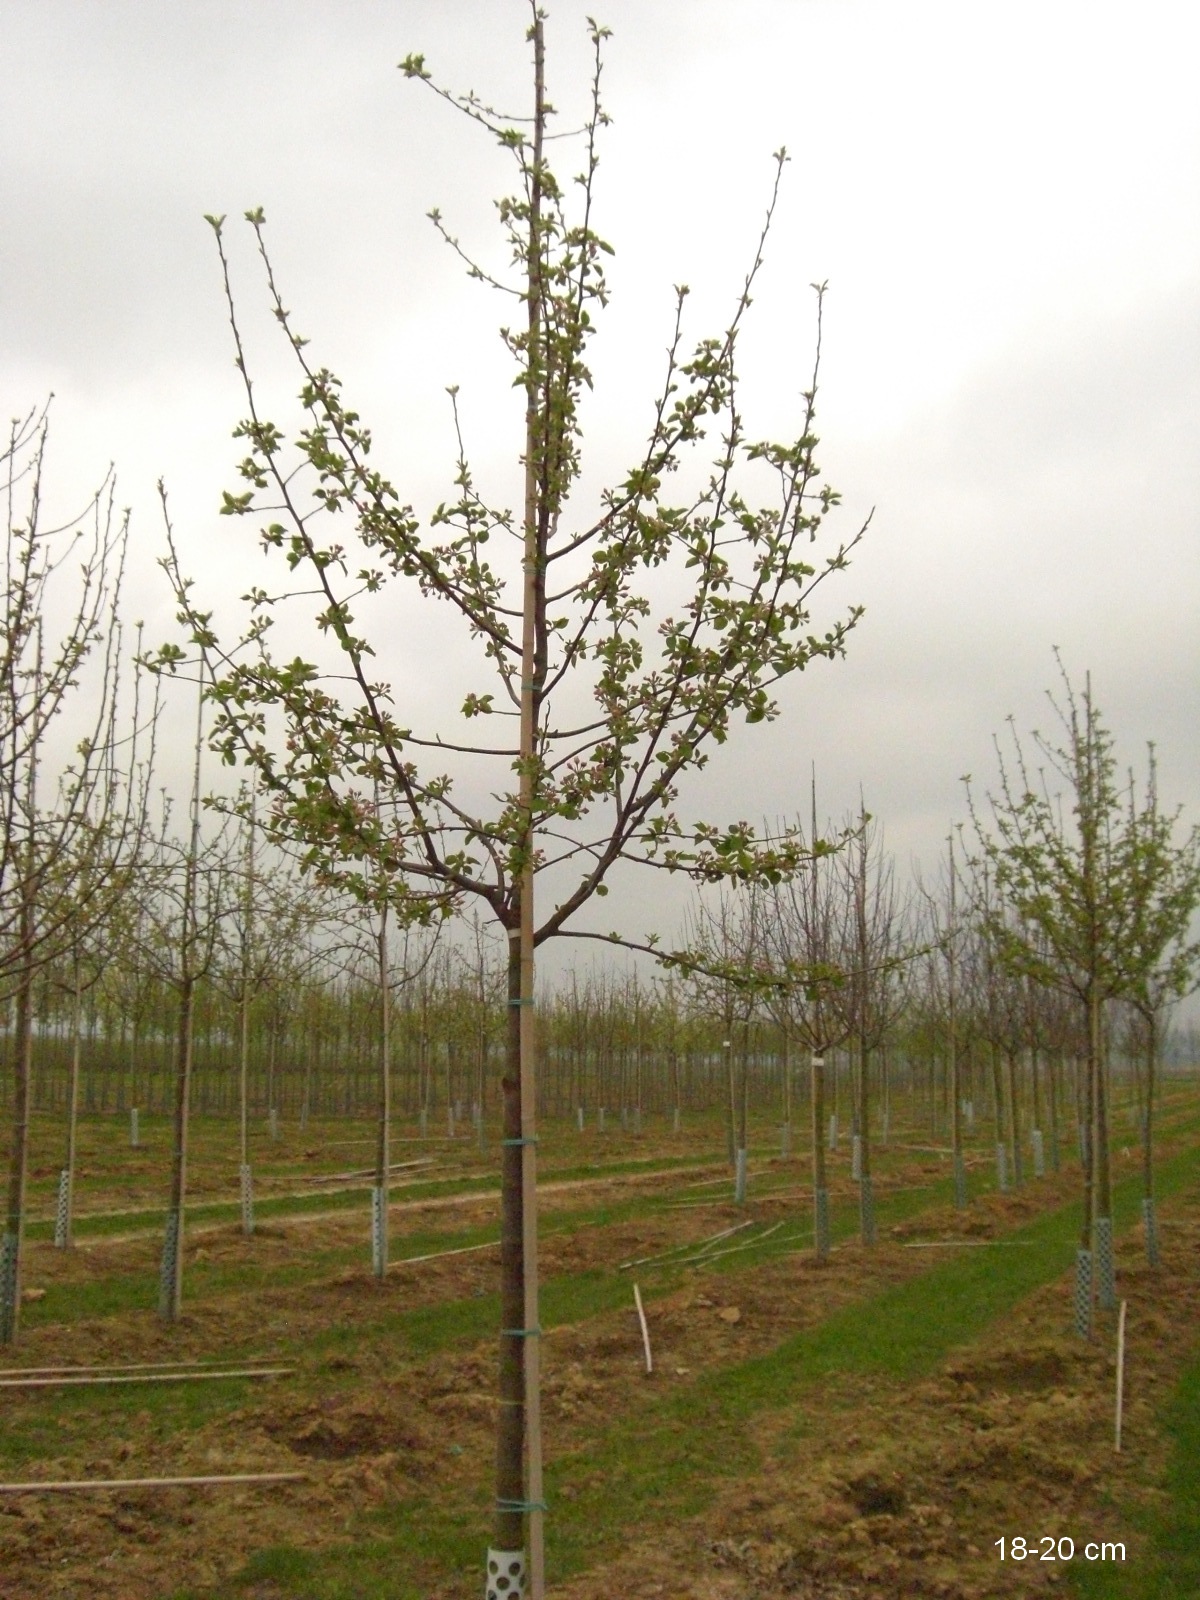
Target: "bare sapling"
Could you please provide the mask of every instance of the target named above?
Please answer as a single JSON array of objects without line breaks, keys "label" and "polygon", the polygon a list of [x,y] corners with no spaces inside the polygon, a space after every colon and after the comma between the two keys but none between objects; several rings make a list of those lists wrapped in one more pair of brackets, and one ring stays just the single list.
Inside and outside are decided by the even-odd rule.
[{"label": "bare sapling", "polygon": [[[44,523],[47,410],[14,421],[0,457],[6,506],[5,590],[0,617],[0,1001],[14,1004],[10,1041],[13,1093],[7,1189],[0,1247],[0,1345],[16,1342],[19,1322],[34,1041],[35,982],[99,924],[126,888],[128,867],[140,848],[153,747],[153,716],[140,728],[135,695],[131,727],[120,701],[123,642],[119,608],[129,516],[116,517],[111,473],[82,514],[55,528]],[[65,724],[76,733],[72,758],[57,768],[49,752],[50,733]],[[47,637],[48,617],[57,613],[64,585],[68,620],[58,637]],[[75,1172],[72,1145],[66,1170]]]}]

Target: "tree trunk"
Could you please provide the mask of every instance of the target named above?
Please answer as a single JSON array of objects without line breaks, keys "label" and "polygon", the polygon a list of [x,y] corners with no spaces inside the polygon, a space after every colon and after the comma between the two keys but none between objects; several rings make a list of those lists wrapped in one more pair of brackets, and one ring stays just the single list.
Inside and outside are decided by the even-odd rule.
[{"label": "tree trunk", "polygon": [[1095,1172],[1094,1202],[1095,1218],[1095,1249],[1098,1302],[1102,1310],[1115,1310],[1115,1273],[1113,1253],[1113,1229],[1109,1149],[1105,1050],[1097,1000],[1095,1007],[1097,1015],[1093,1045],[1095,1059],[1093,1096],[1094,1146],[1093,1161]]},{"label": "tree trunk", "polygon": [[23,953],[15,1000],[15,1022],[13,1040],[13,1119],[4,1234],[0,1244],[0,1345],[14,1345],[18,1335],[21,1286],[21,1265],[28,1159],[32,1042],[34,961],[33,956],[33,894],[23,890],[20,931]]},{"label": "tree trunk", "polygon": [[1014,1183],[1018,1187],[1022,1186],[1024,1176],[1018,1089],[1015,1051],[1006,1048],[1005,1054],[1007,1069],[1008,1089],[1009,1133]]},{"label": "tree trunk", "polygon": [[177,1321],[181,1313],[183,1276],[183,1244],[194,1020],[195,979],[189,976],[181,983],[175,1059],[175,1094],[171,1180],[161,1268],[159,1309],[162,1319],[171,1322]]},{"label": "tree trunk", "polygon": [[813,1187],[814,1191],[814,1248],[818,1260],[826,1260],[829,1250],[828,1194],[826,1184],[825,1137],[824,1058],[814,1051],[811,1058],[811,1086]]},{"label": "tree trunk", "polygon": [[388,1212],[390,1167],[391,1058],[390,1047],[390,1022],[391,1000],[387,930],[388,910],[386,901],[380,909],[377,942],[378,967],[380,984],[379,1003],[379,1065],[377,1115],[377,1137],[375,1182],[372,1200],[372,1263],[374,1275],[381,1280],[386,1276],[389,1253]]},{"label": "tree trunk", "polygon": [[872,1247],[876,1242],[876,1231],[871,1164],[871,1149],[869,1115],[869,1055],[865,1036],[859,1045],[859,1102],[858,1111],[860,1164],[860,1220],[862,1244]]},{"label": "tree trunk", "polygon": [[998,1053],[994,1044],[989,1038],[988,1047],[992,1080],[998,1177],[998,1187],[1006,1187],[999,1180],[1006,1164],[1007,1148],[1005,1133],[1003,1079]]},{"label": "tree trunk", "polygon": [[72,996],[71,1057],[67,1096],[67,1136],[64,1168],[61,1174],[55,1233],[55,1246],[69,1250],[73,1244],[73,1192],[76,1162],[79,1087],[81,1067],[82,1033],[82,980],[78,947],[72,951],[73,992]]},{"label": "tree trunk", "polygon": [[1150,1010],[1145,1017],[1147,1029],[1145,1098],[1142,1133],[1143,1199],[1142,1209],[1145,1248],[1148,1262],[1153,1266],[1158,1265],[1158,1256],[1153,1174],[1153,1125],[1157,1072],[1158,1040],[1157,1017]]}]

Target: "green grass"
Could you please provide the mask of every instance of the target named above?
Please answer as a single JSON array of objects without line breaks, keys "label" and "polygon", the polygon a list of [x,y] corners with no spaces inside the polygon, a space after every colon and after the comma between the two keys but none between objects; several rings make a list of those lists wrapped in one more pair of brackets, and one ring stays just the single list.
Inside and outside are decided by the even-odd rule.
[{"label": "green grass", "polygon": [[1165,1484],[1167,1503],[1161,1514],[1137,1519],[1148,1545],[1150,1560],[1140,1564],[1073,1564],[1071,1576],[1075,1593],[1085,1600],[1195,1600],[1200,1594],[1200,1357],[1196,1358],[1184,1373],[1165,1411],[1165,1426],[1171,1441],[1171,1453]]},{"label": "green grass", "polygon": [[[367,1208],[370,1190],[366,1183],[330,1192],[315,1186],[311,1193],[282,1195],[258,1194],[254,1204],[255,1219],[265,1221],[317,1213]],[[492,1171],[482,1171],[475,1174],[424,1177],[390,1184],[389,1199],[394,1204],[435,1198],[428,1192],[435,1189],[437,1198],[477,1192],[483,1195],[499,1192],[499,1176]],[[601,1170],[592,1165],[543,1170],[538,1176],[541,1184],[637,1174],[650,1166],[667,1172],[712,1166],[717,1156],[688,1156],[638,1159],[605,1164]],[[162,1228],[166,1213],[161,1204],[125,1209],[113,1215],[79,1215],[74,1222],[74,1236],[80,1241]],[[186,1209],[189,1224],[240,1222],[240,1199],[225,1201],[195,1200]],[[54,1220],[43,1218],[26,1224],[25,1237],[33,1241],[53,1238]],[[295,1176],[298,1183],[313,1175],[310,1171]]]},{"label": "green grass", "polygon": [[[221,1379],[198,1383],[129,1385],[17,1391],[8,1399],[9,1420],[0,1433],[0,1462],[17,1468],[25,1463],[56,1458],[75,1439],[84,1414],[89,1435],[100,1449],[127,1436],[126,1421],[133,1416],[149,1417],[156,1440],[164,1443],[206,1425],[216,1417],[247,1405],[256,1381],[247,1379]],[[25,1401],[19,1427],[15,1425],[12,1414],[16,1394]]]}]

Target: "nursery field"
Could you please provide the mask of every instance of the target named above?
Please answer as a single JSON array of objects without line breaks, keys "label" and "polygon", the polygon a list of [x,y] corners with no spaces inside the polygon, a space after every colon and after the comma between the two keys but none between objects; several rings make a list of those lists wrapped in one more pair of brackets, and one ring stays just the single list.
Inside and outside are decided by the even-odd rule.
[{"label": "nursery field", "polygon": [[[647,1119],[642,1133],[547,1122],[541,1132],[540,1183],[548,1588],[563,1600],[633,1597],[960,1597],[1064,1593],[1166,1597],[1199,1594],[1200,1095],[1179,1078],[1163,1089],[1157,1164],[1161,1266],[1143,1264],[1137,1139],[1126,1107],[1112,1123],[1119,1296],[1128,1302],[1122,1451],[1114,1451],[1115,1324],[1102,1316],[1090,1344],[1072,1335],[1070,1270],[1079,1227],[1079,1160],[1064,1147],[1061,1169],[1001,1194],[983,1130],[968,1145],[969,1208],[956,1211],[948,1156],[895,1114],[891,1142],[873,1152],[879,1244],[861,1248],[847,1142],[829,1154],[834,1251],[825,1265],[812,1256],[808,1152],[784,1160],[773,1124],[751,1125],[748,1199],[735,1206],[720,1118]],[[454,1600],[477,1595],[491,1507],[498,1310],[496,1139],[395,1137],[388,1275],[371,1276],[368,1229],[371,1128],[344,1118],[255,1129],[256,1232],[241,1233],[233,1119],[194,1118],[183,1318],[169,1327],[155,1311],[169,1132],[164,1119],[144,1119],[133,1150],[124,1117],[81,1120],[74,1250],[52,1246],[58,1126],[34,1119],[23,1326],[0,1395],[0,1592],[14,1600]],[[11,1484],[233,1476],[287,1474],[272,1481],[11,1493]],[[633,1285],[643,1301],[653,1369],[648,1372]]]}]

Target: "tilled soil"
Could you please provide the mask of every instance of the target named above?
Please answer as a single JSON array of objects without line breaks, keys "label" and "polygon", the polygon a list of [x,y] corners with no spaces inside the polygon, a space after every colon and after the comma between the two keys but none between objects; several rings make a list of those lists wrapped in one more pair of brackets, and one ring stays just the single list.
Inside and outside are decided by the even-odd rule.
[{"label": "tilled soil", "polygon": [[[927,1381],[903,1386],[876,1379],[833,1384],[752,1423],[765,1468],[750,1480],[718,1487],[715,1509],[700,1521],[627,1533],[614,1567],[554,1588],[561,1600],[662,1596],[747,1600],[774,1598],[1022,1595],[1062,1577],[1062,1567],[1000,1565],[991,1541],[1017,1533],[1129,1540],[1104,1504],[1107,1488],[1133,1494],[1158,1463],[1154,1405],[1180,1365],[1200,1311],[1200,1202],[1164,1211],[1163,1266],[1151,1274],[1123,1250],[1121,1292],[1129,1297],[1130,1374],[1126,1450],[1117,1458],[1111,1449],[1111,1340],[1084,1346],[1049,1332],[1069,1325],[1068,1284],[1049,1285]],[[62,1450],[47,1449],[27,1473],[41,1480],[303,1470],[305,1481],[267,1488],[123,1490],[80,1496],[5,1496],[0,1502],[0,1592],[14,1600],[156,1600],[185,1584],[200,1591],[234,1575],[253,1551],[280,1544],[320,1550],[353,1536],[376,1508],[432,1495],[468,1507],[487,1504],[496,1406],[494,1340],[417,1360],[377,1330],[398,1312],[493,1291],[495,1252],[479,1251],[393,1269],[381,1285],[359,1270],[298,1288],[272,1288],[197,1304],[172,1331],[147,1312],[37,1329],[21,1347],[22,1364],[195,1359],[223,1351],[298,1351],[296,1377],[249,1386],[236,1409],[172,1430],[152,1405],[98,1403],[89,1422],[61,1411]],[[634,1306],[548,1330],[543,1349],[547,1457],[582,1449],[599,1430],[666,1386],[703,1384],[706,1375],[775,1346],[843,1306],[926,1271],[944,1252],[904,1246],[946,1238],[990,1239],[1072,1194],[1077,1180],[1067,1174],[1011,1196],[984,1196],[964,1219],[949,1209],[923,1213],[870,1251],[844,1245],[822,1269],[802,1250],[726,1275],[693,1265],[678,1289],[658,1295],[654,1263],[621,1273],[645,1294],[656,1370],[645,1376]],[[722,1203],[548,1236],[540,1247],[544,1276],[616,1269],[619,1262],[704,1239],[748,1214]],[[363,1223],[340,1213],[317,1224],[271,1224],[249,1247],[288,1259]],[[7,1427],[35,1427],[42,1399],[7,1394]],[[231,1230],[202,1236],[189,1247],[244,1258],[247,1242]],[[800,1219],[796,1198],[755,1201],[750,1213],[764,1222]],[[453,1221],[470,1226],[495,1214],[493,1200],[460,1206]],[[430,1589],[448,1598],[477,1593],[474,1575]],[[140,1259],[143,1240],[108,1247],[123,1265]],[[347,1333],[336,1350],[316,1345],[333,1327]],[[653,1193],[659,1180],[644,1178],[635,1192]],[[908,1179],[942,1175],[937,1162]]]},{"label": "tilled soil", "polygon": [[[996,1600],[1064,1589],[1071,1567],[1085,1564],[1087,1545],[1122,1542],[1128,1565],[1149,1559],[1135,1512],[1154,1503],[1167,1448],[1156,1414],[1194,1348],[1200,1321],[1200,1196],[1192,1193],[1189,1205],[1166,1208],[1160,1267],[1152,1270],[1125,1251],[1119,1293],[1128,1300],[1123,1450],[1114,1451],[1114,1329],[1107,1318],[1090,1344],[1056,1332],[1070,1325],[1071,1284],[1062,1279],[1032,1294],[982,1338],[957,1351],[934,1376],[906,1385],[875,1377],[840,1380],[755,1425],[765,1468],[748,1480],[726,1487],[704,1518],[630,1541],[610,1568],[556,1587],[556,1600],[605,1600],[614,1593],[631,1600],[687,1596],[694,1600],[867,1600]],[[1034,1558],[1001,1560],[996,1540],[1017,1535],[1034,1545]],[[1063,1537],[1074,1544],[1070,1563],[1056,1552]]]}]

